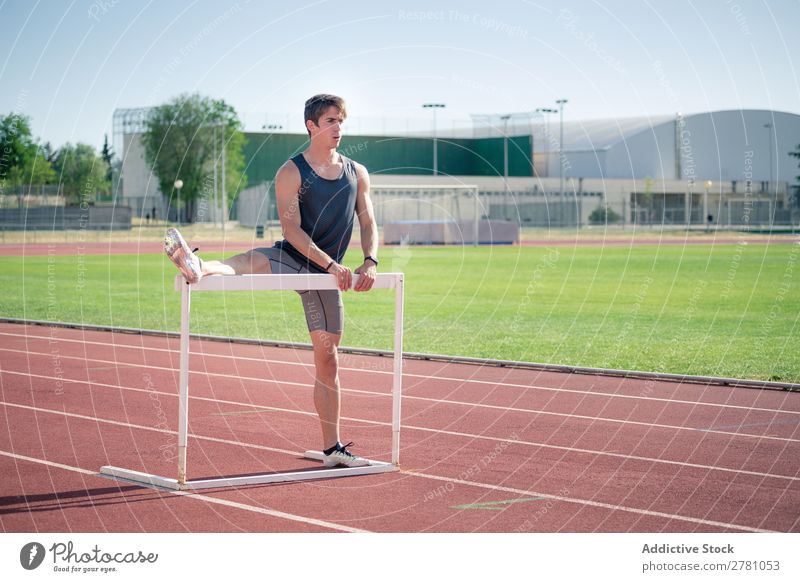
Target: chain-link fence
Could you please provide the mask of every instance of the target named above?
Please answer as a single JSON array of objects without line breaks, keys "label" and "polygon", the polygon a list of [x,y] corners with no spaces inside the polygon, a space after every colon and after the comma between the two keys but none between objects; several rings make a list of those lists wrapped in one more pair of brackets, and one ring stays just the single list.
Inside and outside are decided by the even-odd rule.
[{"label": "chain-link fence", "polygon": [[[645,194],[626,192],[619,193],[611,200],[602,192],[585,191],[581,192],[480,191],[474,186],[382,186],[374,186],[371,195],[378,225],[400,221],[449,221],[458,222],[487,219],[513,222],[522,227],[559,228],[606,224],[622,226],[646,225],[683,226],[689,227],[706,226],[727,227],[793,225],[800,221],[800,210],[780,196],[758,195],[726,195],[698,193],[661,193]],[[242,191],[237,202],[237,213],[243,226],[251,227],[277,222],[278,218],[271,185],[265,184]]]},{"label": "chain-link fence", "polygon": [[0,208],[0,230],[21,230],[30,231],[41,230],[50,231],[73,230],[130,230],[132,214],[130,208],[126,206],[109,206],[83,205],[81,206],[52,206],[9,208]]}]

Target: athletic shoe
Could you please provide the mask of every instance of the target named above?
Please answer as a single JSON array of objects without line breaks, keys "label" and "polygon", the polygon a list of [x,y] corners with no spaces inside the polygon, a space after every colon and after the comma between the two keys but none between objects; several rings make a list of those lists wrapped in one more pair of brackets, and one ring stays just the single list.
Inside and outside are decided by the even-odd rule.
[{"label": "athletic shoe", "polygon": [[166,254],[177,267],[188,283],[194,284],[200,281],[203,277],[202,270],[202,262],[188,246],[179,231],[173,227],[167,230],[164,241],[165,249]]},{"label": "athletic shoe", "polygon": [[355,456],[346,449],[354,444],[351,442],[346,445],[337,444],[335,449],[329,454],[323,453],[323,462],[325,467],[334,467],[340,465],[347,467],[359,467],[368,466],[371,464],[369,460]]}]

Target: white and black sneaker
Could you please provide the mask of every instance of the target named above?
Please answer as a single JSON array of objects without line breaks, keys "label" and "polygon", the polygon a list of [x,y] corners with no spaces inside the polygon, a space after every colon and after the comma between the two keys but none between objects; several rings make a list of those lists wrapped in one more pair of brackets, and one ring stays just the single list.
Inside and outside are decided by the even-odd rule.
[{"label": "white and black sneaker", "polygon": [[193,284],[197,283],[203,278],[202,265],[202,260],[195,254],[199,249],[191,250],[179,231],[173,227],[167,230],[164,241],[165,252],[170,259],[177,267],[188,283]]},{"label": "white and black sneaker", "polygon": [[353,445],[352,441],[346,445],[337,442],[335,446],[323,451],[323,460],[324,466],[329,467],[341,466],[350,467],[361,467],[371,465],[369,460],[351,454],[347,449]]}]

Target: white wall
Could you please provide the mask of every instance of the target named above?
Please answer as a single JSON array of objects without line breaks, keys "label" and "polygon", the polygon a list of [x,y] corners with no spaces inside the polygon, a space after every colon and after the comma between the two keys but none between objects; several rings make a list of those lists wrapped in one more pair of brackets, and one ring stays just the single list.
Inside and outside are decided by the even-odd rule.
[{"label": "white wall", "polygon": [[733,110],[685,116],[680,138],[681,176],[675,176],[675,122],[665,122],[653,129],[635,134],[609,147],[607,158],[606,176],[612,178],[642,178],[646,176],[669,179],[694,177],[699,180],[725,181],[751,179],[756,182],[770,180],[770,130],[763,126],[769,122],[775,128],[773,148],[773,180],[793,183],[798,173],[797,160],[789,155],[800,142],[800,115],[762,110]]},{"label": "white wall", "polygon": [[675,125],[672,120],[632,135],[609,148],[606,153],[605,177],[617,179],[632,179],[650,177],[656,179],[673,179],[675,175]]},{"label": "white wall", "polygon": [[124,154],[122,171],[124,176],[123,187],[123,197],[161,197],[156,178],[150,171],[144,159],[144,148],[140,138],[140,134],[124,134]]}]

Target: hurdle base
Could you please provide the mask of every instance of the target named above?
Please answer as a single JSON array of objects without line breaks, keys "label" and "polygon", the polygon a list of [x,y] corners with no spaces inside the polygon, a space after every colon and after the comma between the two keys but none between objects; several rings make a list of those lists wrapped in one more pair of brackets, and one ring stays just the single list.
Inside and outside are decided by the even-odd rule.
[{"label": "hurdle base", "polygon": [[[387,466],[389,467],[377,472],[384,472],[392,470],[397,470],[400,468],[398,466],[391,463],[384,462],[380,461],[370,460],[368,461],[372,464],[368,467],[361,467],[361,469],[365,468],[374,467],[383,467]],[[304,452],[304,458],[311,460],[319,461],[323,461],[323,452],[316,450],[309,450]]]},{"label": "hurdle base", "polygon": [[[397,467],[393,464],[371,460],[371,465],[363,467],[338,467],[314,470],[281,472],[235,477],[224,477],[208,479],[190,480],[182,484],[175,479],[165,477],[112,466],[102,466],[99,474],[109,477],[178,491],[186,491],[226,487],[324,479],[373,474],[396,471]],[[307,451],[305,458],[322,461],[322,454],[314,451]]]},{"label": "hurdle base", "polygon": [[175,490],[179,490],[181,488],[177,480],[164,477],[116,467],[112,466],[103,466],[100,470],[100,475],[128,481]]}]

